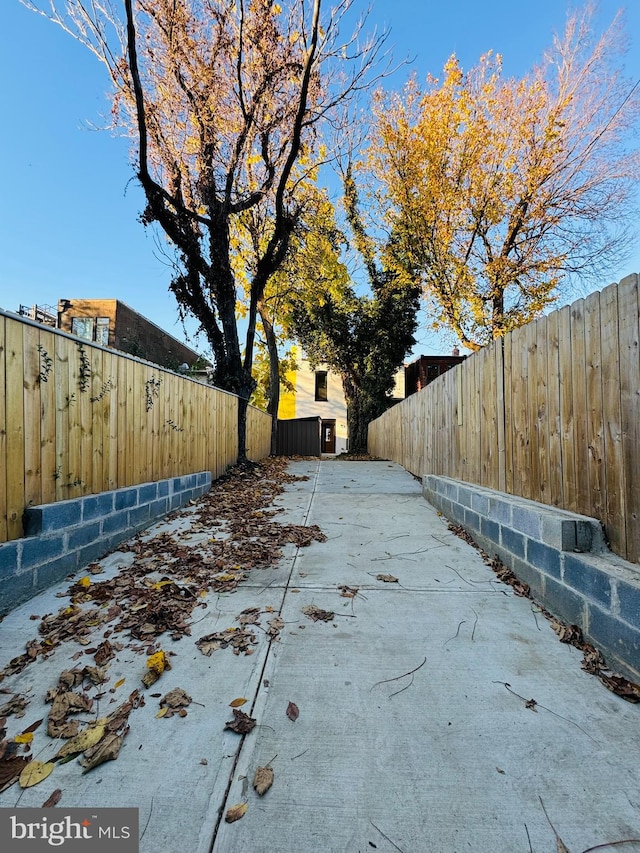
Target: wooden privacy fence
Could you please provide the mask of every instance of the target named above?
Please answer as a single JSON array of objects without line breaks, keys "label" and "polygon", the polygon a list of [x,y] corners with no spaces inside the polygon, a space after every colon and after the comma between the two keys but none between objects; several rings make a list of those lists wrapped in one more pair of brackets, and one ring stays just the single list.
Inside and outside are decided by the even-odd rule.
[{"label": "wooden privacy fence", "polygon": [[[22,516],[26,506],[42,504],[209,469],[215,478],[237,459],[237,397],[228,393],[139,360],[0,311],[0,542],[22,537]],[[247,429],[249,457],[256,459],[269,455],[271,420],[265,412],[249,407]]]},{"label": "wooden privacy fence", "polygon": [[604,525],[612,550],[629,561],[640,562],[640,321],[637,273],[498,339],[386,413],[369,426],[370,453],[397,461],[416,475],[435,474],[467,481],[598,518]]}]

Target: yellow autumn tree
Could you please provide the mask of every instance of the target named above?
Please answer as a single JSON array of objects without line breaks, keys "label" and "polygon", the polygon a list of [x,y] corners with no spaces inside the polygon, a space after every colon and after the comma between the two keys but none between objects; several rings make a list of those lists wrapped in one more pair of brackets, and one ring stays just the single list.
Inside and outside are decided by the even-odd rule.
[{"label": "yellow autumn tree", "polygon": [[630,132],[638,117],[638,87],[623,79],[620,60],[624,39],[620,17],[598,38],[592,30],[593,7],[569,16],[563,38],[556,38],[544,61],[523,79],[504,79],[501,57],[488,52],[471,71],[464,72],[454,55],[446,63],[441,80],[429,78],[424,89],[413,79],[399,96],[378,92],[375,104],[375,130],[368,163],[380,186],[379,199],[408,260],[420,276],[435,313],[435,325],[450,327],[465,346],[474,350],[533,318],[558,298],[558,287],[569,273],[603,274],[612,262],[619,261],[629,237],[629,210],[640,169],[638,151],[629,144]]}]

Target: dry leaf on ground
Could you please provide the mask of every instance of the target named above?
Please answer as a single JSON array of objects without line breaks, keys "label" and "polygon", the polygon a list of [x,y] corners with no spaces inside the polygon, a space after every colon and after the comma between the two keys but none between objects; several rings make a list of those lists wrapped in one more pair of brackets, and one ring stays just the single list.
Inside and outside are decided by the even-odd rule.
[{"label": "dry leaf on ground", "polygon": [[24,769],[31,761],[31,756],[25,756],[10,755],[3,757],[0,761],[0,793],[17,781]]},{"label": "dry leaf on ground", "polygon": [[376,577],[377,580],[387,583],[398,583],[398,578],[390,574],[378,574]]},{"label": "dry leaf on ground", "polygon": [[37,785],[50,775],[55,766],[53,762],[42,762],[35,760],[31,760],[24,768],[20,774],[19,781],[20,787],[25,788]]},{"label": "dry leaf on ground", "polygon": [[234,720],[226,722],[225,729],[229,729],[240,734],[245,734],[250,732],[255,727],[257,720],[236,708],[233,708]]},{"label": "dry leaf on ground", "polygon": [[225,815],[225,822],[231,823],[236,821],[242,818],[245,814],[248,808],[248,803],[240,803],[230,807],[227,811]]},{"label": "dry leaf on ground", "polygon": [[298,706],[294,703],[289,701],[286,712],[287,717],[292,721],[296,721],[299,715],[299,710]]},{"label": "dry leaf on ground", "polygon": [[107,761],[114,760],[118,757],[124,739],[129,730],[128,724],[121,734],[110,733],[106,734],[101,741],[86,751],[80,762],[84,773]]},{"label": "dry leaf on ground", "polygon": [[62,796],[62,792],[60,788],[54,790],[47,800],[42,804],[41,808],[47,808],[56,807]]},{"label": "dry leaf on ground", "polygon": [[55,756],[56,760],[66,756],[81,753],[98,743],[105,733],[105,722],[91,726],[66,742]]},{"label": "dry leaf on ground", "polygon": [[268,622],[267,634],[271,640],[275,640],[279,635],[280,631],[284,628],[285,624],[284,620],[280,616],[276,616],[271,619]]},{"label": "dry leaf on ground", "polygon": [[350,587],[346,585],[342,585],[338,587],[341,597],[354,598],[358,594],[359,588],[355,587]]},{"label": "dry leaf on ground", "polygon": [[308,605],[302,608],[302,611],[306,616],[314,621],[331,621],[334,617],[334,612],[321,609],[313,605]]},{"label": "dry leaf on ground", "polygon": [[236,619],[242,626],[250,624],[258,624],[258,622],[261,611],[260,607],[250,607],[242,611]]},{"label": "dry leaf on ground", "polygon": [[223,631],[210,634],[203,637],[195,643],[203,654],[209,656],[215,651],[222,648],[232,647],[235,654],[239,654],[243,651],[246,656],[252,654],[254,650],[252,646],[257,644],[258,640],[255,634],[249,629],[229,628]]},{"label": "dry leaf on ground", "polygon": [[245,704],[248,700],[244,697],[240,697],[233,700],[229,704],[230,707],[235,708],[240,707]]},{"label": "dry leaf on ground", "polygon": [[257,793],[261,796],[272,786],[274,779],[274,771],[269,767],[258,767],[255,772],[253,783],[253,786]]},{"label": "dry leaf on ground", "polygon": [[181,716],[186,716],[187,712],[183,710],[191,704],[192,699],[182,688],[176,688],[169,692],[161,699],[159,703],[161,707],[165,712],[162,716],[168,718],[172,716],[176,713]]}]

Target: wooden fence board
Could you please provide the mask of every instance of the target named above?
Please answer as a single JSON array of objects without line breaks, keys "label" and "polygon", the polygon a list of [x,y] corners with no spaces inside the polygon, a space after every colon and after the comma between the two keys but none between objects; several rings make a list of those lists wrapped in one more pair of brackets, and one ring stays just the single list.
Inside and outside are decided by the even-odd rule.
[{"label": "wooden fence board", "polygon": [[39,328],[25,325],[23,329],[23,397],[25,438],[24,461],[25,490],[24,495],[24,506],[38,505],[42,502],[41,439],[41,414],[39,368],[40,354],[38,348],[40,344]]},{"label": "wooden fence board", "polygon": [[623,464],[625,475],[621,485],[624,491],[624,500],[626,519],[626,552],[629,559],[640,562],[640,360],[640,320],[638,275],[633,275],[623,280],[618,287],[619,340],[620,362],[620,392]]},{"label": "wooden fence board", "polygon": [[626,474],[623,457],[622,436],[620,365],[620,347],[618,323],[618,289],[614,284],[600,292],[600,339],[602,375],[602,421],[604,444],[604,481],[606,486],[603,511],[601,517],[605,527],[605,531],[613,549],[618,553],[626,547],[626,521],[624,513],[624,503],[626,487]]},{"label": "wooden fence board", "polygon": [[547,354],[548,350],[548,318],[542,318],[536,323],[529,324],[535,337],[534,374],[535,379],[532,389],[534,405],[532,413],[535,419],[531,452],[532,457],[536,462],[537,468],[532,469],[532,480],[536,485],[531,489],[536,500],[547,503],[552,503],[550,492],[549,431],[548,368]]},{"label": "wooden fence board", "polygon": [[601,351],[600,330],[600,293],[596,292],[589,295],[585,300],[585,338],[587,413],[587,443],[586,464],[588,471],[590,515],[603,519],[606,502],[605,498],[604,457],[604,419],[602,389]]},{"label": "wooden fence board", "polygon": [[559,312],[554,312],[547,317],[547,342],[546,361],[547,395],[548,441],[548,474],[549,478],[548,501],[551,505],[560,506],[563,502],[561,420],[559,352]]},{"label": "wooden fence board", "polygon": [[25,441],[23,397],[24,368],[23,357],[23,328],[7,322],[5,338],[6,344],[6,374],[7,380],[6,403],[6,464],[7,486],[7,529],[9,538],[16,538],[22,535],[22,516],[25,506],[25,484],[24,463]]},{"label": "wooden fence board", "polygon": [[[41,456],[40,468],[41,472],[41,503],[50,503],[55,501],[56,487],[55,473],[56,469],[56,411],[55,382],[45,370],[44,353],[50,359],[55,352],[55,336],[52,331],[47,331],[43,328],[40,333],[39,369],[41,373],[39,385],[41,410],[40,416]],[[3,453],[0,449],[0,459]]]},{"label": "wooden fence board", "polygon": [[563,507],[576,512],[578,506],[577,497],[578,493],[576,467],[576,453],[575,424],[573,404],[573,373],[572,322],[571,309],[568,305],[558,311],[558,325],[559,343],[558,350],[561,436],[562,480]]},{"label": "wooden fence board", "polygon": [[587,461],[588,447],[586,369],[584,300],[580,299],[571,305],[571,331],[572,353],[571,368],[575,453],[576,497],[575,504],[576,508],[580,507],[585,514],[589,515],[591,510],[589,480],[589,470]]}]

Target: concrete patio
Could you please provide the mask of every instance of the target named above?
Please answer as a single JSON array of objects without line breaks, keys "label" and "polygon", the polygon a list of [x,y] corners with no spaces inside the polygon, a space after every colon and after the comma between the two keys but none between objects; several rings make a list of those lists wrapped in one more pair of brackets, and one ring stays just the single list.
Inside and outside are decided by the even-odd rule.
[{"label": "concrete patio", "polygon": [[[580,668],[581,653],[560,641],[533,603],[499,582],[476,550],[457,537],[423,497],[420,483],[395,463],[321,460],[291,462],[288,472],[309,478],[291,483],[277,500],[280,522],[319,526],[328,538],[303,549],[290,545],[276,569],[257,570],[233,593],[210,594],[206,613],[194,619],[191,636],[165,646],[172,651],[171,668],[155,686],[144,691],[147,703],[130,714],[130,729],[118,758],[83,774],[76,760],[60,766],[41,784],[23,791],[15,784],[0,795],[0,807],[39,807],[55,787],[62,790],[61,807],[135,806],[139,809],[140,851],[213,853],[365,853],[372,850],[411,853],[548,853],[560,849],[542,806],[571,853],[599,844],[640,837],[640,707],[625,702]],[[79,646],[69,643],[1,683],[0,687],[32,697],[24,718],[7,720],[9,738],[49,712],[44,697],[64,667],[71,667]],[[22,651],[37,629],[30,615],[57,611],[65,582],[10,613],[0,625],[0,668]],[[219,649],[206,658],[194,644],[200,637],[228,628],[242,611],[255,606],[262,611],[253,655]],[[140,683],[141,658],[125,646],[110,665],[108,686],[119,703]],[[194,699],[185,718],[157,719],[158,705],[149,694],[180,687]],[[247,698],[241,709],[258,722],[245,736],[225,729],[234,699]],[[148,533],[180,533],[185,544],[197,548],[198,535],[188,542],[188,515],[157,524]],[[49,761],[58,747],[42,729],[34,732],[33,755]],[[260,798],[251,785],[257,767],[270,765],[275,775],[272,787]],[[115,552],[101,562],[107,575],[127,568],[134,554]],[[268,620],[279,614],[286,625],[272,641],[265,631]],[[246,814],[231,824],[224,820],[228,807],[245,802]],[[334,614],[328,621],[310,619],[301,609],[312,606]],[[286,714],[293,702],[300,716]]]}]

